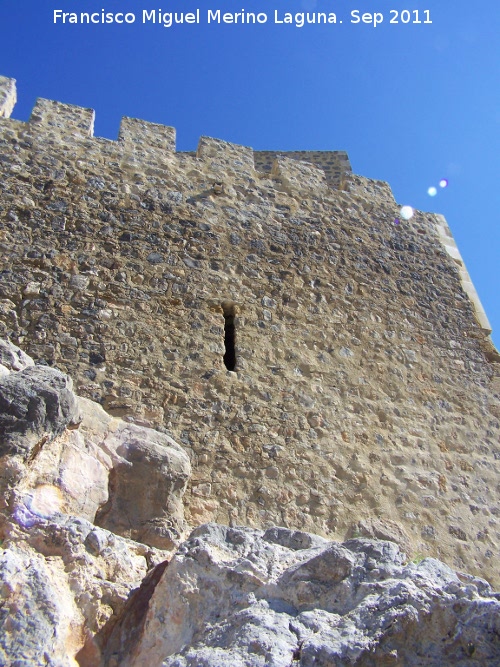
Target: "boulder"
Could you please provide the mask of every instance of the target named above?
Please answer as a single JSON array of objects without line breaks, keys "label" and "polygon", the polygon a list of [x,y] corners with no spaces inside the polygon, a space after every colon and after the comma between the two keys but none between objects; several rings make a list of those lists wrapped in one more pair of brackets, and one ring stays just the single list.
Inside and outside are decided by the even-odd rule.
[{"label": "boulder", "polygon": [[0,365],[9,371],[19,371],[34,365],[33,359],[19,348],[9,341],[0,339]]},{"label": "boulder", "polygon": [[0,457],[7,455],[20,455],[26,460],[33,458],[42,446],[62,433],[67,426],[78,424],[79,416],[77,399],[72,390],[72,380],[58,369],[42,366],[27,366],[16,372],[9,373],[0,378]]},{"label": "boulder", "polygon": [[24,543],[0,550],[0,586],[2,603],[0,609],[0,664],[20,667],[57,666],[70,665],[69,655],[75,654],[78,647],[82,619],[68,585],[67,578],[63,569],[57,567]]},{"label": "boulder", "polygon": [[183,449],[166,434],[112,417],[94,402],[74,396],[71,378],[56,369],[33,365],[33,360],[9,342],[0,341],[0,357],[7,372],[0,379],[0,506],[47,518],[60,512],[86,519],[117,534],[162,549],[174,549],[186,529],[182,500],[191,470],[189,458]]},{"label": "boulder", "polygon": [[105,446],[112,454],[113,466],[110,471],[108,501],[98,512],[95,519],[96,524],[116,533],[158,548],[171,549],[177,544],[185,528],[182,499],[191,471],[189,459],[183,449],[170,437],[155,430],[122,422],[118,428],[105,439]]},{"label": "boulder", "polygon": [[118,623],[108,645],[107,664],[125,667],[286,667],[296,664],[308,667],[404,665],[410,667],[476,666],[500,664],[500,599],[484,580],[456,573],[438,560],[426,559],[417,564],[407,562],[406,556],[394,542],[371,539],[352,539],[342,543],[318,543],[311,537],[311,546],[306,546],[308,538],[297,539],[297,531],[289,531],[289,541],[283,528],[264,531],[208,524],[195,529],[162,573],[145,609],[139,632],[127,632],[124,618]]},{"label": "boulder", "polygon": [[9,524],[4,527],[3,543],[0,552],[0,591],[2,603],[0,610],[0,664],[27,667],[50,666],[59,667],[96,667],[100,664],[102,647],[111,629],[124,608],[130,594],[156,565],[166,559],[169,554],[120,537],[100,528],[81,518],[58,514],[48,519],[30,512],[28,508],[17,507]]}]

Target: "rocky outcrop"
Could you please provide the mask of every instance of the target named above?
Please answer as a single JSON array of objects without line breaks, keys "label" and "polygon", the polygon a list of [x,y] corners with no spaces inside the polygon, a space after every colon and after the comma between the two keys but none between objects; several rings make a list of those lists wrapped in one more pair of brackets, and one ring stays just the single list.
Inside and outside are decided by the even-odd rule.
[{"label": "rocky outcrop", "polygon": [[182,498],[190,473],[189,459],[183,449],[168,435],[109,416],[96,404],[73,394],[71,378],[56,369],[33,365],[32,361],[12,344],[4,344],[1,348],[5,371],[0,380],[0,467],[4,504],[16,515],[49,517],[58,512],[79,516],[115,533],[159,548],[170,549],[176,545],[184,528]]},{"label": "rocky outcrop", "polygon": [[133,589],[139,586],[150,570],[165,560],[179,543],[186,528],[183,515],[182,497],[190,474],[190,461],[181,447],[168,435],[109,416],[96,404],[73,394],[71,378],[56,369],[34,365],[33,360],[12,344],[2,341],[0,347],[0,537],[3,543],[0,553],[1,611],[0,664],[37,665],[77,665],[99,665],[102,645]]},{"label": "rocky outcrop", "polygon": [[400,665],[428,667],[500,665],[500,600],[484,580],[457,574],[436,559],[426,559],[417,564],[409,563],[397,545],[391,542],[369,539],[353,539],[341,544],[282,528],[274,528],[266,531],[209,524],[197,528],[180,548],[161,576],[149,601],[139,637],[125,633],[122,624],[117,625],[109,645],[106,664],[133,667],[141,665],[171,667],[281,667],[295,665],[321,667]]},{"label": "rocky outcrop", "polygon": [[195,529],[187,539],[181,499],[190,473],[189,459],[181,447],[166,434],[107,415],[100,406],[73,394],[70,378],[58,370],[33,365],[32,360],[11,344],[0,344],[2,374],[0,381],[2,438],[0,442],[0,473],[2,500],[0,511],[0,664],[21,667],[256,667],[403,666],[440,667],[446,665],[474,667],[500,664],[500,594],[494,593],[486,581],[456,572],[434,558],[408,563],[405,536],[393,522],[368,519],[355,525],[356,536],[341,544],[309,533],[276,527],[260,530],[207,523]]},{"label": "rocky outcrop", "polygon": [[117,429],[106,441],[107,446],[113,449],[115,462],[111,471],[109,487],[110,491],[108,502],[99,510],[96,516],[97,524],[114,532],[160,548],[170,548],[178,542],[183,526],[183,514],[182,497],[188,480],[189,470],[187,458],[181,447],[169,437],[152,429],[147,429],[131,424],[121,424]]},{"label": "rocky outcrop", "polygon": [[110,628],[124,607],[131,590],[138,586],[152,566],[169,555],[123,538],[96,527],[85,519],[59,514],[47,519],[18,515],[3,525],[3,544],[0,550],[0,585],[2,605],[0,612],[0,665],[20,665],[24,667],[53,666],[62,667],[78,665],[92,667],[99,665],[102,645]]},{"label": "rocky outcrop", "polygon": [[9,341],[0,339],[0,376],[6,375],[11,371],[19,371],[23,369],[34,365],[33,359],[19,348]]},{"label": "rocky outcrop", "polygon": [[0,455],[21,455],[25,459],[32,459],[45,442],[52,440],[71,424],[78,423],[78,410],[76,398],[72,391],[72,382],[70,378],[56,369],[40,366],[29,366],[17,372],[7,374],[3,376],[0,386]]}]

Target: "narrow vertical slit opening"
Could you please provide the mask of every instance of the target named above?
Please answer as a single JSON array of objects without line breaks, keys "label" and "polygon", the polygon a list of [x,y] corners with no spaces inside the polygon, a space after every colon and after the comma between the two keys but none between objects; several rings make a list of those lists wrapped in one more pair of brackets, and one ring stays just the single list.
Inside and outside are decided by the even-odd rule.
[{"label": "narrow vertical slit opening", "polygon": [[235,327],[235,305],[231,302],[223,302],[222,307],[224,318],[224,337],[225,353],[223,357],[224,364],[229,371],[234,371],[236,367],[236,359],[235,340],[236,336]]}]

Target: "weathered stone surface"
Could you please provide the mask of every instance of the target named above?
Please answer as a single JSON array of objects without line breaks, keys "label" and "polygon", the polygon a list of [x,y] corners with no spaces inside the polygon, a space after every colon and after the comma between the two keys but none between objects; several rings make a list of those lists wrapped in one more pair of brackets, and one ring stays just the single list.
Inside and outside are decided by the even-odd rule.
[{"label": "weathered stone surface", "polygon": [[[138,587],[149,571],[165,560],[180,541],[184,528],[182,497],[190,471],[189,459],[180,446],[165,434],[109,416],[98,405],[73,395],[70,378],[55,369],[37,366],[15,346],[0,342],[6,373],[1,383],[0,423],[5,424],[0,462],[0,537],[2,544],[0,563],[0,664],[96,667],[100,663],[102,649],[132,590]],[[41,438],[41,446],[32,445],[34,437]]]},{"label": "weathered stone surface", "polygon": [[3,76],[0,76],[0,118],[4,117],[8,119],[15,105],[17,98],[16,88],[14,79],[9,79]]},{"label": "weathered stone surface", "polygon": [[[478,665],[498,663],[498,600],[483,581],[456,574],[432,559],[406,566],[396,544],[357,537],[393,539],[411,557],[438,556],[458,570],[468,569],[498,584],[499,518],[500,357],[488,337],[489,324],[443,217],[416,211],[411,221],[396,220],[400,213],[388,184],[352,175],[346,153],[333,152],[254,153],[251,149],[204,136],[196,153],[175,153],[175,130],[125,118],[118,142],[93,138],[93,111],[40,99],[28,123],[8,119],[16,98],[14,81],[0,77],[0,335],[24,346],[38,366],[8,342],[0,346],[1,419],[0,462],[0,533],[4,550],[6,588],[2,660],[15,664],[100,665],[263,665]],[[188,521],[259,526],[263,531],[212,526],[199,529],[167,567],[165,559],[180,539],[185,526],[181,498],[192,467],[194,472],[185,498]],[[78,401],[64,372],[74,377]],[[334,544],[329,538],[357,538]]]},{"label": "weathered stone surface", "polygon": [[169,554],[123,538],[93,525],[84,519],[60,514],[47,518],[25,508],[18,507],[11,520],[2,527],[3,540],[0,561],[2,583],[1,596],[3,604],[0,614],[0,651],[0,664],[34,666],[42,665],[96,667],[100,662],[101,651],[132,590],[138,586],[150,568],[166,558]]},{"label": "weathered stone surface", "polygon": [[389,519],[366,518],[353,525],[348,533],[347,537],[364,537],[375,538],[383,540],[388,540],[397,543],[403,552],[410,554],[412,551],[411,539],[403,528],[395,522]]},{"label": "weathered stone surface", "polygon": [[11,455],[21,455],[26,458],[34,455],[44,444],[63,432],[67,426],[78,423],[79,419],[77,400],[72,390],[73,384],[71,379],[63,373],[55,369],[39,366],[29,366],[0,378],[0,456]]},{"label": "weathered stone surface", "polygon": [[343,543],[318,543],[317,538],[280,528],[265,532],[210,524],[196,528],[160,575],[153,593],[143,596],[144,619],[136,617],[135,634],[122,618],[108,644],[107,665],[163,667],[287,667],[294,664],[307,667],[404,665],[408,667],[432,667],[500,664],[500,599],[484,580],[457,574],[436,559],[426,559],[418,564],[408,563],[406,555],[392,542],[356,538]]},{"label": "weathered stone surface", "polygon": [[2,339],[0,339],[0,364],[10,371],[19,371],[34,365],[33,359],[19,348],[10,342]]},{"label": "weathered stone surface", "polygon": [[[2,664],[65,667],[129,666],[214,667],[234,666],[287,667],[294,662],[305,665],[440,665],[474,659],[480,665],[499,659],[499,601],[485,581],[457,574],[431,558],[412,566],[395,542],[358,539],[339,544],[305,532],[275,526],[263,531],[210,524],[194,530],[169,563],[167,559],[185,529],[181,500],[190,471],[189,459],[180,446],[167,435],[111,416],[91,401],[68,396],[70,379],[52,369],[30,366],[30,358],[24,358],[19,371],[7,370],[7,387],[16,387],[15,378],[36,406],[39,392],[58,406],[70,403],[79,419],[76,429],[53,428],[52,436],[27,459],[14,450],[2,456],[3,504],[0,514],[1,556],[0,660]],[[385,535],[404,543],[405,537],[392,522],[371,520],[356,524],[358,533]],[[20,351],[10,347],[14,360],[21,359]],[[30,410],[17,410],[21,420]],[[27,441],[35,430],[25,429]]]},{"label": "weathered stone surface", "polygon": [[123,424],[107,437],[105,444],[113,453],[113,466],[110,471],[109,490],[109,501],[97,512],[96,523],[101,526],[116,533],[159,548],[172,549],[185,529],[182,500],[191,470],[188,458],[180,446],[168,436],[153,430],[133,425]]},{"label": "weathered stone surface", "polygon": [[[71,390],[71,380],[55,369],[29,366],[30,359],[12,344],[9,350],[15,359],[22,359],[27,367],[7,375],[0,382],[0,425],[4,428],[1,442],[0,475],[1,505],[13,511],[40,514],[47,517],[59,512],[84,518],[116,533],[162,549],[174,549],[185,529],[182,499],[191,469],[189,459],[181,447],[169,436],[146,427],[127,423],[106,414],[101,407],[86,399],[78,399]],[[71,424],[78,427],[63,431],[64,427]]]},{"label": "weathered stone surface", "polygon": [[74,655],[79,647],[79,634],[82,624],[82,619],[69,588],[66,574],[62,568],[54,567],[54,562],[47,562],[45,557],[24,545],[0,549],[0,586],[1,596],[0,619],[0,664],[27,667],[71,665],[69,656]]}]

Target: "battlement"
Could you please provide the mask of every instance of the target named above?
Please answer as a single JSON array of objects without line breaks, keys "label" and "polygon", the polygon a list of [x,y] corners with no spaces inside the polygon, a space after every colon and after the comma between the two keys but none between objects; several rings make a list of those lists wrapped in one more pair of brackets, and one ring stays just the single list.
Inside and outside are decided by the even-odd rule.
[{"label": "battlement", "polygon": [[95,113],[92,109],[88,109],[44,99],[38,99],[32,112],[29,122],[39,132],[46,133],[47,136],[64,140],[92,138],[93,133]]},{"label": "battlement", "polygon": [[[175,159],[191,159],[208,165],[211,178],[217,182],[220,189],[229,175],[251,180],[259,177],[267,177],[278,182],[286,191],[307,194],[325,195],[329,189],[351,191],[373,199],[394,200],[388,184],[353,175],[348,155],[345,151],[255,151],[251,148],[208,137],[201,136],[196,152],[176,152],[176,128],[127,117],[121,119],[117,142],[94,137],[95,110],[44,99],[37,100],[28,123],[10,120],[17,98],[15,79],[0,77],[0,120],[8,134],[9,122],[16,129],[60,147],[84,142],[98,163],[105,160],[126,159],[131,167],[151,173],[171,168]],[[486,336],[492,332],[489,321],[446,222],[443,216],[436,216],[429,224],[446,251],[458,265],[462,286],[473,304],[477,321]]]},{"label": "battlement", "polygon": [[[39,140],[52,142],[61,146],[93,140],[92,147],[98,162],[118,157],[127,159],[130,165],[150,172],[172,167],[172,159],[194,159],[209,165],[212,179],[218,182],[220,187],[230,174],[249,179],[263,176],[279,182],[288,192],[325,194],[329,188],[361,193],[370,198],[394,199],[388,184],[353,175],[348,155],[345,151],[255,151],[251,148],[212,138],[201,136],[196,152],[176,152],[176,128],[127,117],[121,119],[117,142],[94,137],[95,110],[44,99],[38,99],[27,124],[9,120],[17,99],[15,79],[0,77],[0,122],[14,124],[16,129],[37,136]],[[458,266],[463,288],[473,303],[477,321],[486,335],[492,333],[489,321],[446,222],[443,216],[436,216],[430,225],[447,252]]]},{"label": "battlement", "polygon": [[352,173],[350,162],[346,151],[288,151],[284,152],[272,151],[256,151],[254,154],[255,167],[258,171],[266,173],[272,173],[274,163],[279,156],[283,156],[287,158],[312,164],[322,170],[329,185],[337,188],[341,185],[346,174]]},{"label": "battlement", "polygon": [[[209,137],[201,137],[196,152],[183,152],[178,155],[194,157],[206,162],[216,162],[219,170],[234,171],[253,177],[257,171],[275,177],[284,171],[277,166],[273,169],[273,164],[282,157],[304,162],[321,171],[317,178],[326,181],[330,187],[341,187],[345,175],[351,173],[351,168],[347,154],[343,151],[256,151],[252,149]],[[90,109],[44,99],[38,99],[25,129],[43,138],[70,143],[94,138],[94,126],[95,112]],[[121,122],[117,142],[113,142],[115,149],[130,153],[138,160],[150,161],[156,158],[161,162],[176,154],[176,134],[174,128],[133,118],[124,117]],[[16,103],[16,87],[14,79],[0,77],[0,118],[9,119]]]}]

